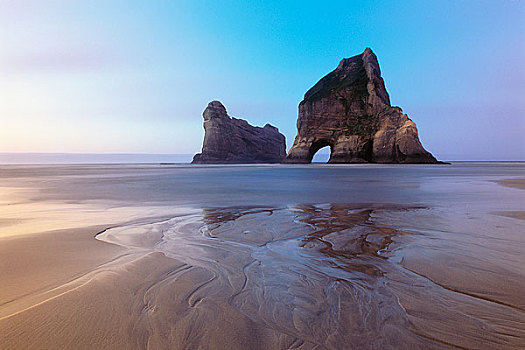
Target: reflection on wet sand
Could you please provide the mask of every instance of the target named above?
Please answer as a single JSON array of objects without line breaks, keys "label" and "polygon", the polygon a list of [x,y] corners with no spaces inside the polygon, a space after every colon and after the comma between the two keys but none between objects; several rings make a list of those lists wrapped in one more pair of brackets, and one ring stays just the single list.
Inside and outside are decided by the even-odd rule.
[{"label": "reflection on wet sand", "polygon": [[[374,218],[381,217],[382,213],[424,211],[421,207],[386,205],[304,205],[287,208],[222,208],[206,209],[201,213],[141,226],[137,233],[155,232],[162,237],[151,249],[183,263],[150,286],[144,297],[151,337],[171,342],[202,346],[219,334],[234,336],[238,330],[248,327],[250,335],[243,339],[243,346],[285,348],[346,348],[351,344],[351,348],[423,347],[427,348],[456,347],[519,347],[525,336],[523,310],[492,302],[452,290],[388,258],[403,244],[403,238],[414,234],[376,223]],[[99,238],[110,241],[112,237],[119,237],[119,231],[130,229],[122,227],[110,230]]]},{"label": "reflection on wet sand", "polygon": [[428,348],[525,349],[525,275],[524,271],[523,164],[465,164],[444,167],[418,166],[274,166],[270,167],[112,166],[7,166],[1,168],[0,209],[0,349],[288,349],[349,349]]}]

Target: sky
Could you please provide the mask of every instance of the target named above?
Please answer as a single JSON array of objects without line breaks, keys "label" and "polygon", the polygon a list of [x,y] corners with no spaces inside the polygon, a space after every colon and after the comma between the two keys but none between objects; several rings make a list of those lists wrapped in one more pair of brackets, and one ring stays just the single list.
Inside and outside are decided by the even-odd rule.
[{"label": "sky", "polygon": [[400,106],[416,122],[423,145],[441,160],[525,160],[525,0],[421,1],[140,1],[129,0],[53,1],[0,0],[0,152],[117,153],[194,154],[200,150],[203,137],[202,112],[209,101],[222,100],[230,115],[248,120],[253,125],[273,124],[284,134],[290,148],[296,133],[297,106],[307,90],[326,74],[336,68],[340,60],[360,53],[370,46],[377,56],[392,104]]}]

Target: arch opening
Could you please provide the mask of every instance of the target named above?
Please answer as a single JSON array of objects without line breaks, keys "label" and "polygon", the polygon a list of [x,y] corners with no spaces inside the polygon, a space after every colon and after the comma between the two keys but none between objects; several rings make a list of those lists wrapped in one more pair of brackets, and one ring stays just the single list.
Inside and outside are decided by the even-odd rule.
[{"label": "arch opening", "polygon": [[320,149],[316,152],[312,158],[311,164],[312,163],[328,163],[329,160],[331,155],[331,151],[330,146],[325,146]]},{"label": "arch opening", "polygon": [[325,140],[321,140],[313,143],[309,150],[309,154],[308,163],[328,163],[330,160],[332,152],[332,148],[333,148],[332,144]]}]

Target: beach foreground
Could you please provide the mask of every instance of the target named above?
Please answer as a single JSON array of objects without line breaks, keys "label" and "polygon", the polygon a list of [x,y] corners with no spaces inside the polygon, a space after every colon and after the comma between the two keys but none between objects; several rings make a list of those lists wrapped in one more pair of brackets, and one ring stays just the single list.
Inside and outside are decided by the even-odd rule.
[{"label": "beach foreground", "polygon": [[522,163],[466,163],[449,166],[200,166],[1,166],[0,233],[0,349],[128,348],[201,348],[205,349],[260,348],[338,349],[343,348],[487,348],[516,349],[525,347],[525,302],[521,295],[525,287],[524,184]]}]

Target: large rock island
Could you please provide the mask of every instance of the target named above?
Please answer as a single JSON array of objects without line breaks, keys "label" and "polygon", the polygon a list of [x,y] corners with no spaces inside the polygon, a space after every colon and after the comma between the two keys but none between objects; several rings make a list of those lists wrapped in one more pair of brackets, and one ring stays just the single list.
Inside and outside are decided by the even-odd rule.
[{"label": "large rock island", "polygon": [[263,127],[254,127],[244,120],[230,117],[222,103],[218,101],[211,101],[203,113],[205,134],[203,143],[202,152],[195,155],[192,162],[194,164],[218,164],[267,163],[280,163],[286,155],[285,137],[280,133],[276,127],[267,124]]},{"label": "large rock island", "polygon": [[299,106],[297,125],[298,133],[284,163],[310,163],[315,153],[322,147],[329,146],[331,150],[330,163],[439,163],[432,155],[424,149],[419,140],[415,123],[398,107],[392,107],[381,75],[377,58],[369,47],[361,54],[341,61],[336,69],[324,77],[307,92]]}]

